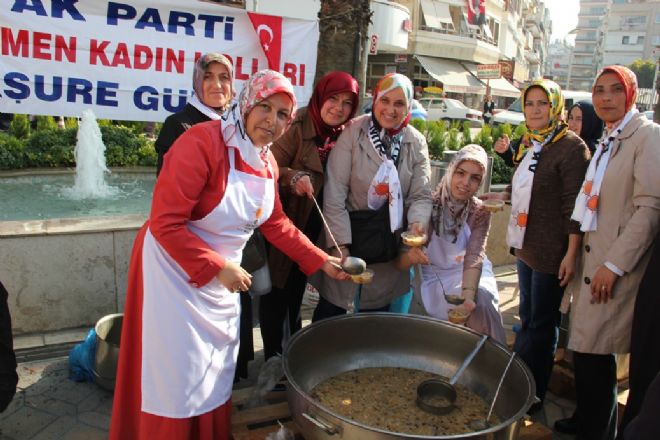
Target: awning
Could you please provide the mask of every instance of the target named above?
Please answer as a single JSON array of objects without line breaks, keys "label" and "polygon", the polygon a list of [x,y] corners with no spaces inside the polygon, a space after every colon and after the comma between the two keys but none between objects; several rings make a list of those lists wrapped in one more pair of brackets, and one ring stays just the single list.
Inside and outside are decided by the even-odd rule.
[{"label": "awning", "polygon": [[486,90],[485,85],[470,73],[456,61],[439,58],[416,55],[416,57],[424,69],[436,80],[442,82],[446,92],[461,93],[471,93],[484,94]]},{"label": "awning", "polygon": [[502,77],[498,78],[489,80],[489,84],[491,89],[491,94],[497,96],[509,97],[518,98],[521,92],[506,79]]},{"label": "awning", "polygon": [[[520,96],[520,90],[513,86],[509,81],[502,77],[488,80],[485,79],[479,80],[485,84],[489,83],[491,95],[496,96],[511,97],[516,98]],[[477,74],[476,72],[477,70],[475,64],[468,63],[464,63],[465,69],[469,70],[476,78]]]},{"label": "awning", "polygon": [[444,27],[440,24],[443,23],[450,25],[453,29],[453,22],[450,13],[448,4],[439,2],[432,0],[421,0],[422,11],[426,25],[433,28],[441,29]]}]

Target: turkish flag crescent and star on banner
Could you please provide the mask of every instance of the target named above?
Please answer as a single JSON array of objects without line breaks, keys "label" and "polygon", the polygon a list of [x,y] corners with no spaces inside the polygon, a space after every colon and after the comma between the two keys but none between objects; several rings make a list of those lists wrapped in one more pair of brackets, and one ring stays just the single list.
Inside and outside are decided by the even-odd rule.
[{"label": "turkish flag crescent and star on banner", "polygon": [[268,66],[270,70],[280,71],[280,66],[282,43],[282,17],[255,13],[247,12],[268,62]]},{"label": "turkish flag crescent and star on banner", "polygon": [[485,0],[467,0],[468,23],[474,25],[481,25],[485,24]]}]

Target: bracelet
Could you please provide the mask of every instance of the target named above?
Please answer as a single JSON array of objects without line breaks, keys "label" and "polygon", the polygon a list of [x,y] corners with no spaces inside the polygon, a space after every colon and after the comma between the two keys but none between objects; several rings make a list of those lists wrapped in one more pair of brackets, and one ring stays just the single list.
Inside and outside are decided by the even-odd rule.
[{"label": "bracelet", "polygon": [[476,292],[476,289],[473,287],[462,287],[462,290],[467,290],[471,291]]},{"label": "bracelet", "polygon": [[297,182],[299,180],[304,176],[309,176],[311,181],[311,174],[303,171],[299,171],[291,178],[290,185],[292,189],[294,189]]},{"label": "bracelet", "polygon": [[330,248],[331,250],[334,249],[340,250],[343,249],[348,249],[348,246],[345,244],[340,244],[342,245],[335,246],[331,246]]}]

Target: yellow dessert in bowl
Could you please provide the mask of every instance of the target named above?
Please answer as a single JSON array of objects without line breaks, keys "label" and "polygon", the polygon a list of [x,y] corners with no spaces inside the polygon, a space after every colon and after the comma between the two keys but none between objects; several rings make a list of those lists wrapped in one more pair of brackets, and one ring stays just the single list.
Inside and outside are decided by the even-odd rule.
[{"label": "yellow dessert in bowl", "polygon": [[462,325],[467,321],[469,317],[469,313],[462,309],[458,308],[455,308],[448,311],[448,320],[453,323]]},{"label": "yellow dessert in bowl", "polygon": [[504,205],[504,201],[495,199],[484,200],[483,205],[485,209],[491,212],[495,212],[500,211],[503,209]]},{"label": "yellow dessert in bowl", "polygon": [[368,284],[372,282],[373,281],[374,271],[370,269],[367,268],[361,273],[357,275],[351,275],[352,281],[359,284]]},{"label": "yellow dessert in bowl", "polygon": [[422,235],[415,234],[411,232],[402,232],[401,236],[403,244],[404,244],[410,247],[416,247],[423,246],[426,242],[427,238],[426,234],[420,234]]}]

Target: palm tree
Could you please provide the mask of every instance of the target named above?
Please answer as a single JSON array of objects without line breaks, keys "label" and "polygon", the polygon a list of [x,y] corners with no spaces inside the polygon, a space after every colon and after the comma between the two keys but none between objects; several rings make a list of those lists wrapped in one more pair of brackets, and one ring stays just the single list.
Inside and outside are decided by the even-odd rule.
[{"label": "palm tree", "polygon": [[364,90],[366,65],[366,52],[365,47],[368,37],[367,33],[371,17],[370,0],[321,0],[321,8],[319,13],[320,37],[318,45],[316,78],[314,82],[327,73],[334,70],[342,70],[350,73],[358,80],[361,90]]}]

